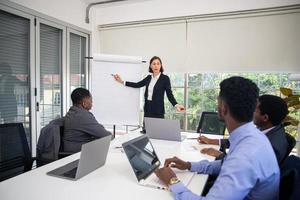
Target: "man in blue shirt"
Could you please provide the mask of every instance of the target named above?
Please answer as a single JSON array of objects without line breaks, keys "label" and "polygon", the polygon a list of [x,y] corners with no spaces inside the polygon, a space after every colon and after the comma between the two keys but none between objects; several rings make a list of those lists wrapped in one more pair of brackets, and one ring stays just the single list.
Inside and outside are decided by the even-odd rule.
[{"label": "man in blue shirt", "polygon": [[[259,130],[266,135],[270,142],[276,155],[279,166],[283,163],[287,153],[289,154],[288,150],[289,146],[286,136],[287,134],[282,123],[286,117],[288,113],[288,108],[286,103],[281,97],[273,95],[263,95],[258,98],[258,102],[255,111],[253,115],[253,122]],[[198,139],[199,143],[220,145],[220,149],[224,150],[230,146],[228,139],[211,139],[201,135]],[[219,151],[214,148],[203,148],[201,152],[209,155],[214,156],[218,159],[222,159],[226,153]]]},{"label": "man in blue shirt", "polygon": [[[266,136],[256,128],[252,122],[252,117],[256,106],[259,90],[258,88],[251,80],[240,77],[231,77],[220,82],[220,91],[218,99],[218,110],[219,116],[225,123],[230,135],[229,139],[230,143],[229,151],[227,155],[224,159],[211,162],[205,160],[198,162],[185,162],[176,157],[171,158],[166,160],[164,167],[157,170],[156,174],[170,189],[176,199],[202,200],[206,199],[215,200],[225,199],[224,200],[252,199],[259,200],[268,200],[277,199],[278,195],[280,175],[277,161],[271,145]],[[193,193],[182,184],[170,167],[174,167],[183,170],[188,170],[206,174],[218,176],[214,184],[205,197],[199,196]]]}]

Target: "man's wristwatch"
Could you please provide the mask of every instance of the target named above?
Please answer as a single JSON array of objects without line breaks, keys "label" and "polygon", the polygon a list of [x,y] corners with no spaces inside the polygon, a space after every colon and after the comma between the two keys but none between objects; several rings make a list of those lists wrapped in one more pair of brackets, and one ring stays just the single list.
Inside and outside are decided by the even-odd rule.
[{"label": "man's wristwatch", "polygon": [[176,177],[172,177],[169,181],[169,185],[168,183],[169,186],[177,183],[181,181]]}]

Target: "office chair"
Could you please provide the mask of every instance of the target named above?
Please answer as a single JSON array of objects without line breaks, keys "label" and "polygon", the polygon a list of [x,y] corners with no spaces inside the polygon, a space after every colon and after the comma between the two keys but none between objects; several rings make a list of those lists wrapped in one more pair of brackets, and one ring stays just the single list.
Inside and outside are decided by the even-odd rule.
[{"label": "office chair", "polygon": [[57,160],[72,154],[72,153],[68,152],[64,152],[63,148],[64,118],[59,118],[53,120],[47,125],[41,129],[41,133],[38,140],[37,147],[37,167],[39,167]]},{"label": "office chair", "polygon": [[224,122],[220,121],[219,117],[217,112],[202,112],[199,124],[197,130],[198,133],[211,134],[220,135],[224,135],[226,127]]},{"label": "office chair", "polygon": [[292,155],[287,157],[287,158],[281,167],[280,173],[281,173],[280,181],[279,200],[296,200],[300,199],[300,158],[296,156]]},{"label": "office chair", "polygon": [[68,156],[74,154],[71,152],[66,152],[64,149],[63,134],[64,136],[64,126],[60,126],[60,145],[58,155],[58,159],[60,159]]},{"label": "office chair", "polygon": [[6,124],[0,124],[0,149],[1,147],[0,156],[0,181],[2,181],[28,171],[32,169],[32,165],[35,158],[32,158],[28,143],[26,137],[25,131],[22,123],[10,123]]}]

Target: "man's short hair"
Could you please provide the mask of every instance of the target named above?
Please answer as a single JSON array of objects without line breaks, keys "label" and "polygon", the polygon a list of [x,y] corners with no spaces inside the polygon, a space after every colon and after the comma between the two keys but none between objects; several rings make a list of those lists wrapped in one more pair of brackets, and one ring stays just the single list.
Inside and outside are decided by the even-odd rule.
[{"label": "man's short hair", "polygon": [[259,103],[260,103],[258,107],[262,115],[267,114],[270,122],[275,126],[279,125],[287,115],[289,111],[286,103],[283,99],[277,96],[273,95],[263,95],[259,97]]},{"label": "man's short hair", "polygon": [[256,107],[257,101],[259,94],[259,89],[255,83],[248,79],[241,77],[237,76],[233,76],[224,80],[220,83],[220,91],[219,96],[222,100],[226,102],[229,108],[231,114],[234,119],[240,122],[248,122],[252,121],[253,117],[253,113]]},{"label": "man's short hair", "polygon": [[91,95],[89,91],[90,90],[88,90],[84,88],[77,88],[74,90],[73,91],[71,95],[71,98],[73,105],[79,105],[82,101],[84,98],[91,97]]}]

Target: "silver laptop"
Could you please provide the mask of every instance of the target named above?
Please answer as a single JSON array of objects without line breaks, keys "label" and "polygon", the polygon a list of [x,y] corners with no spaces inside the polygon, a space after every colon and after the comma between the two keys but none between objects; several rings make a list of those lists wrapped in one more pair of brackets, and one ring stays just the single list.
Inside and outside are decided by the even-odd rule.
[{"label": "silver laptop", "polygon": [[[168,187],[161,182],[154,172],[161,164],[147,135],[144,135],[129,141],[122,144],[124,152],[125,152],[139,184],[159,189],[168,190]],[[194,174],[193,172],[179,170],[175,170],[176,175],[181,181],[184,185],[188,185],[192,178]]]},{"label": "silver laptop", "polygon": [[146,134],[150,137],[148,138],[176,141],[183,141],[186,137],[181,135],[180,123],[179,120],[175,120],[156,118],[149,118],[145,117],[144,120],[145,120],[145,124]]},{"label": "silver laptop", "polygon": [[49,172],[46,173],[49,175],[72,180],[77,180],[105,164],[108,151],[111,139],[111,135],[104,137],[93,141],[82,145],[80,159],[78,159],[70,163]]}]

